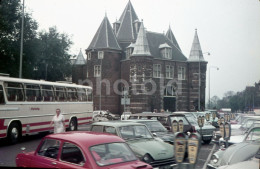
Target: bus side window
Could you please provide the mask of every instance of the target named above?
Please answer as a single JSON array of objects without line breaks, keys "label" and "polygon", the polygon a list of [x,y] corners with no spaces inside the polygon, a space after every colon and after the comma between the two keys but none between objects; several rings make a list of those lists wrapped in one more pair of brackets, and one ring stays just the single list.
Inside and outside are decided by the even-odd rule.
[{"label": "bus side window", "polygon": [[87,101],[87,99],[86,90],[83,88],[78,88],[77,91],[78,97],[78,101]]},{"label": "bus side window", "polygon": [[53,101],[54,99],[53,87],[52,86],[42,85],[42,89],[43,101]]},{"label": "bus side window", "polygon": [[75,88],[67,88],[68,101],[77,101],[77,92]]},{"label": "bus side window", "polygon": [[26,101],[34,102],[37,101],[41,101],[42,99],[41,100],[40,86],[35,84],[25,84],[25,89]]},{"label": "bus side window", "polygon": [[4,96],[3,89],[2,85],[0,85],[0,104],[5,104]]},{"label": "bus side window", "polygon": [[7,96],[8,101],[24,101],[24,97],[23,86],[21,83],[9,82],[5,82],[4,84]]},{"label": "bus side window", "polygon": [[55,100],[58,101],[62,101],[60,102],[65,101],[67,100],[66,92],[64,87],[56,87],[55,90]]},{"label": "bus side window", "polygon": [[87,101],[92,101],[92,90],[91,89],[87,89]]}]

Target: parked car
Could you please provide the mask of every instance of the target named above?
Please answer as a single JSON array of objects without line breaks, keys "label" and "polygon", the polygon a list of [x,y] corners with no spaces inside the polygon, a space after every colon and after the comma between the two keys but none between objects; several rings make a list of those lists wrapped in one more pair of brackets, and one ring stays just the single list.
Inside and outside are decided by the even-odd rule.
[{"label": "parked car", "polygon": [[163,140],[153,137],[153,136],[148,129],[145,124],[138,123],[119,121],[110,121],[108,122],[97,122],[92,124],[90,130],[91,131],[109,133],[114,134],[124,139],[139,159],[149,164],[153,167],[170,167],[175,165],[174,150],[174,146],[164,142]]},{"label": "parked car", "polygon": [[131,169],[138,168],[142,168],[151,169],[152,167],[148,164],[141,161],[137,158],[129,147],[124,140],[117,136],[109,134],[102,133],[86,132],[70,132],[55,134],[48,135],[44,137],[35,151],[31,152],[23,152],[18,154],[16,158],[16,167],[43,168],[67,168],[108,169],[114,168],[115,169],[124,168]]},{"label": "parked car", "polygon": [[140,120],[136,119],[138,120],[126,120],[129,121],[145,124],[153,135],[161,139],[165,142],[169,143],[173,145],[174,143],[174,134],[166,129],[158,120],[146,120],[138,119]]},{"label": "parked car", "polygon": [[194,125],[193,127],[185,116],[186,115],[182,114],[178,113],[179,114],[173,113],[135,113],[137,114],[133,114],[128,118],[131,119],[149,119],[158,120],[167,130],[172,131],[172,124],[173,120],[180,121],[178,120],[182,120],[183,121],[184,129],[183,129],[186,134],[189,132],[191,133],[196,131],[195,130]]},{"label": "parked car", "polygon": [[204,125],[200,131],[200,128],[197,121],[197,116],[192,112],[174,112],[178,114],[180,113],[185,115],[188,120],[191,124],[191,125],[195,127],[196,132],[200,134],[201,136],[202,141],[206,144],[209,144],[211,141],[213,136],[213,132],[217,129],[216,128],[212,126],[209,122],[205,120],[204,123]]},{"label": "parked car", "polygon": [[118,115],[112,114],[111,112],[102,110],[97,110],[93,112],[93,116],[92,117],[94,122],[98,121],[102,121],[115,120],[119,120],[120,118],[120,116]]},{"label": "parked car", "polygon": [[121,116],[121,120],[125,120],[129,119],[129,118],[132,113],[130,112],[123,112]]},{"label": "parked car", "polygon": [[236,163],[242,162],[254,157],[256,153],[257,153],[259,149],[260,139],[260,127],[255,127],[250,130],[247,134],[243,141],[243,142],[229,146],[228,148],[224,150],[222,149],[213,154],[210,161],[207,165],[209,169],[215,169],[222,166],[235,164]]},{"label": "parked car", "polygon": [[[242,133],[238,134],[236,134],[240,132],[236,132],[234,136],[231,132],[231,136],[229,140],[228,141],[228,146],[230,146],[230,145],[242,142],[246,136],[246,135],[252,128],[256,127],[260,127],[260,121],[255,120],[257,119],[252,120],[252,121],[253,123],[250,122],[251,120],[252,119],[248,119],[248,123],[252,124],[250,125],[252,126],[248,126],[245,128],[241,126],[240,131]],[[222,148],[226,148],[226,141],[222,138],[220,138],[219,141],[220,146],[222,146]],[[244,123],[244,125],[247,125],[247,123]]]}]

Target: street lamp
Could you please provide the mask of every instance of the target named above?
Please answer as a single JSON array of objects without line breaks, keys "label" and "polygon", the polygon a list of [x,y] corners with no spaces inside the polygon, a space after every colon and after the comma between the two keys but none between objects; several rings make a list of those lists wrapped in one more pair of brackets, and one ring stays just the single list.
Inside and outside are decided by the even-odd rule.
[{"label": "street lamp", "polygon": [[209,94],[209,110],[211,107],[210,103],[211,105],[210,98],[210,70],[211,68],[215,68],[215,69],[219,70],[219,68],[215,66],[210,66],[209,69],[209,92],[208,90]]},{"label": "street lamp", "polygon": [[102,60],[101,61],[100,70],[100,93],[99,106],[99,110],[101,110],[101,100],[102,88],[101,84],[102,76],[102,61],[104,56],[102,55],[104,55],[103,51],[98,51],[98,59]]},{"label": "street lamp", "polygon": [[[200,111],[200,104],[201,96],[200,92],[201,86],[201,80],[200,73],[201,75],[200,61],[200,56],[199,58],[199,85],[198,98],[199,96],[198,101],[198,111]],[[201,54],[203,55],[205,54],[210,55],[210,52],[205,52],[203,53]]]},{"label": "street lamp", "polygon": [[20,51],[20,61],[19,74],[19,78],[22,78],[22,59],[23,55],[22,57],[23,53],[23,38],[24,24],[24,0],[23,1],[23,7],[22,18],[21,33],[21,40],[20,44],[21,42]]}]

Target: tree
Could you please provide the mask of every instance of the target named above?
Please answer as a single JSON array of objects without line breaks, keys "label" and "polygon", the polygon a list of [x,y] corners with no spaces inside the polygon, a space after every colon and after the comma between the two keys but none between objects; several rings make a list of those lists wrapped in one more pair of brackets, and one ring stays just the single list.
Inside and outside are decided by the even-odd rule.
[{"label": "tree", "polygon": [[72,43],[72,42],[67,34],[57,32],[56,26],[51,28],[49,28],[49,32],[43,31],[39,33],[39,42],[40,46],[38,55],[37,60],[35,66],[34,78],[37,79],[44,79],[50,81],[60,81],[64,80],[71,75],[71,66],[70,59],[71,55],[68,52]]},{"label": "tree", "polygon": [[[19,0],[6,0],[0,2],[0,59],[1,63],[5,63],[0,65],[0,73],[6,73],[10,74],[10,76],[14,77],[18,77],[19,73],[20,54],[21,28],[22,8],[21,4]],[[28,78],[31,73],[31,66],[35,59],[36,54],[34,49],[35,43],[37,40],[37,33],[38,25],[36,21],[32,19],[30,14],[25,13],[24,20],[24,41],[23,64],[23,74]]]}]

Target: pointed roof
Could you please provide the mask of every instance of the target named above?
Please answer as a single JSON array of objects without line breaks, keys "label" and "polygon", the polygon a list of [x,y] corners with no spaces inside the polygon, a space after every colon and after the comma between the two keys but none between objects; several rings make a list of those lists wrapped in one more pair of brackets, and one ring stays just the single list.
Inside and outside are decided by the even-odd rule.
[{"label": "pointed roof", "polygon": [[127,41],[131,42],[132,41],[136,38],[137,32],[134,27],[133,23],[137,21],[139,21],[138,16],[137,16],[133,7],[130,0],[129,1],[122,14],[119,20],[120,23],[120,27],[119,28],[116,36],[117,36],[118,41]]},{"label": "pointed roof", "polygon": [[106,48],[118,50],[122,50],[121,49],[117,41],[114,33],[110,23],[107,17],[108,16],[105,16],[93,39],[92,40],[92,41],[87,49],[87,50],[92,49],[101,49]]},{"label": "pointed roof", "polygon": [[86,61],[80,48],[80,51],[74,64],[77,65],[82,65],[86,64]]},{"label": "pointed roof", "polygon": [[181,51],[181,50],[174,35],[172,31],[170,25],[169,28],[167,31],[166,36],[177,48]]},{"label": "pointed roof", "polygon": [[134,50],[132,54],[132,56],[142,55],[143,56],[151,56],[151,55],[148,42],[147,40],[146,33],[143,23],[142,21],[140,26],[139,31],[135,45]]},{"label": "pointed roof", "polygon": [[202,62],[200,61],[205,61],[203,55],[200,44],[199,39],[197,33],[197,29],[195,29],[195,33],[193,42],[192,47],[190,53],[190,55],[188,61],[194,62],[195,60],[195,62],[199,61]]}]

